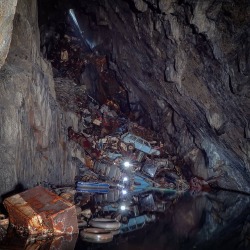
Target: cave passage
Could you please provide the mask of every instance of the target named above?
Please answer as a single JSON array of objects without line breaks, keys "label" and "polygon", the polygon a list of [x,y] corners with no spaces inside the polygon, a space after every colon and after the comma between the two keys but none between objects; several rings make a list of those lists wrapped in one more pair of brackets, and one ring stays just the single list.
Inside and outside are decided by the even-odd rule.
[{"label": "cave passage", "polygon": [[38,185],[44,187],[68,202],[75,205],[79,234],[56,237],[51,235],[28,236],[30,228],[13,211],[3,202],[0,208],[0,249],[186,249],[248,249],[250,245],[250,164],[249,89],[250,5],[249,1],[207,1],[121,0],[73,0],[20,0],[12,6],[0,6],[13,20],[13,27],[6,29],[6,33],[12,35],[0,73],[2,81],[0,104],[0,117],[3,125],[0,134],[3,143],[1,147],[1,201],[17,193],[36,210],[39,205],[24,192]]}]

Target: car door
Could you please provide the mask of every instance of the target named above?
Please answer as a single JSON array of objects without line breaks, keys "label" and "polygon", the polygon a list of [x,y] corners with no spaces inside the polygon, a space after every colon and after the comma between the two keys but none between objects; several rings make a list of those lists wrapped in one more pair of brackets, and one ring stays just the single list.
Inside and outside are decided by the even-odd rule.
[{"label": "car door", "polygon": [[137,138],[135,142],[135,146],[137,149],[142,151],[145,152],[143,141],[141,138]]},{"label": "car door", "polygon": [[149,144],[150,143],[144,140],[143,143],[144,149],[145,151],[143,152],[150,153],[151,149],[151,145]]}]

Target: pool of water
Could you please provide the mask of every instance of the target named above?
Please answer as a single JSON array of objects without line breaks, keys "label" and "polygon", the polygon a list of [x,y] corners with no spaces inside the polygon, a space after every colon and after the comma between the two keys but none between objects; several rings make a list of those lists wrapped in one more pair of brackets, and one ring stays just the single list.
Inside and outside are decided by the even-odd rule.
[{"label": "pool of water", "polygon": [[111,242],[105,243],[92,243],[82,240],[81,235],[63,237],[59,237],[51,239],[30,239],[18,237],[14,234],[9,233],[5,239],[0,244],[0,249],[24,249],[28,250],[39,249],[61,249],[65,250],[76,249],[76,250],[85,249],[91,250],[98,249],[117,249],[122,250],[128,249],[135,250],[146,249],[150,250],[155,249],[159,250],[164,249],[168,250],[209,249],[245,250],[250,249],[250,197],[242,194],[223,191],[207,193],[192,196],[189,192],[174,198],[167,195],[157,195],[158,199],[165,200],[165,210],[161,212],[154,212],[155,220],[144,224],[142,227],[134,227],[129,233],[129,230],[115,236]]}]

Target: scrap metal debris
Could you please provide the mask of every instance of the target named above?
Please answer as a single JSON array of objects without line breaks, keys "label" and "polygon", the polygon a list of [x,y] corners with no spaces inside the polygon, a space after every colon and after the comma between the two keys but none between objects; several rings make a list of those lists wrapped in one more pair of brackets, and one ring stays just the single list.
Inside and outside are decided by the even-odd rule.
[{"label": "scrap metal debris", "polygon": [[[111,241],[117,235],[122,235],[140,229],[149,224],[158,221],[158,213],[165,213],[168,208],[186,191],[191,190],[201,191],[207,183],[196,177],[194,177],[189,180],[183,175],[181,168],[177,165],[177,160],[173,161],[164,150],[164,143],[159,138],[157,134],[148,129],[144,128],[122,116],[119,111],[106,103],[101,106],[92,100],[88,105],[82,114],[81,122],[84,124],[82,132],[78,132],[69,127],[68,132],[68,136],[69,140],[73,140],[83,147],[86,153],[85,160],[80,169],[79,174],[76,178],[75,193],[75,205],[80,208],[80,213],[78,213],[78,224],[81,231],[80,235],[83,241],[103,243]],[[197,188],[200,184],[203,188]]]},{"label": "scrap metal debris", "polygon": [[[210,184],[217,179],[205,180],[198,177],[187,178],[177,163],[176,156],[169,156],[163,140],[156,132],[142,126],[138,123],[140,115],[140,105],[128,103],[127,92],[123,86],[118,80],[114,72],[108,70],[108,61],[107,56],[92,52],[88,44],[75,35],[74,30],[66,27],[70,24],[65,24],[65,32],[58,32],[51,30],[52,43],[45,39],[41,41],[41,48],[44,55],[51,62],[55,79],[55,88],[58,101],[65,111],[70,111],[79,117],[79,131],[74,130],[73,125],[68,128],[68,139],[80,145],[85,153],[74,187],[51,187],[50,191],[40,186],[10,197],[3,201],[10,218],[0,217],[0,240],[6,235],[9,222],[20,234],[25,233],[32,235],[27,244],[33,244],[32,249],[39,247],[41,243],[37,237],[55,235],[80,233],[82,240],[90,242],[105,243],[120,235],[125,234],[141,229],[151,223],[155,223],[159,219],[158,215],[166,212],[179,198],[183,193],[190,190],[194,193],[210,190]],[[50,243],[53,249],[59,249],[62,244],[62,237]],[[79,29],[74,12],[71,8],[70,14]],[[68,244],[75,243],[69,239]],[[44,27],[41,27],[41,32],[45,31]],[[71,246],[64,249],[73,249]],[[36,239],[32,238],[36,234]]]},{"label": "scrap metal debris", "polygon": [[61,198],[55,194],[44,188],[40,186],[34,188],[15,195],[5,199],[4,204],[9,214],[9,218],[10,222],[17,230],[22,229],[29,235],[36,235],[40,234],[55,235],[71,234],[78,233],[78,229],[76,217],[76,210],[74,205]]},{"label": "scrap metal debris", "polygon": [[[151,223],[155,223],[159,218],[158,214],[164,214],[179,198],[184,193],[190,190],[195,192],[208,191],[210,182],[194,176],[189,179],[185,177],[180,166],[174,158],[168,156],[163,142],[156,133],[139,125],[122,115],[117,106],[109,100],[102,106],[90,96],[82,101],[78,99],[80,110],[79,114],[81,131],[75,131],[72,126],[68,128],[68,139],[80,145],[85,153],[81,163],[74,187],[51,188],[51,192],[41,187],[37,187],[6,199],[4,204],[8,211],[11,225],[14,225],[17,230],[26,231],[30,234],[53,234],[76,233],[80,232],[80,236],[83,241],[102,243],[108,242],[118,235],[126,234],[135,230],[139,230]],[[100,72],[104,65],[100,63]],[[66,60],[65,53],[62,60]]]}]

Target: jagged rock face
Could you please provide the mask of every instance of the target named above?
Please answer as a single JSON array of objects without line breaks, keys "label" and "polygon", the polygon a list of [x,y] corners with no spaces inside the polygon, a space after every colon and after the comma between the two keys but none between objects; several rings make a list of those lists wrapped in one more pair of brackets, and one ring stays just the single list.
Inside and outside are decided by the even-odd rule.
[{"label": "jagged rock face", "polygon": [[109,68],[114,71],[119,79],[128,88],[130,102],[139,102],[150,115],[151,123],[155,130],[160,131],[168,148],[169,154],[181,156],[191,166],[194,173],[207,178],[224,172],[224,178],[220,181],[220,185],[226,188],[232,188],[250,191],[249,159],[250,155],[249,120],[250,116],[249,61],[249,31],[250,5],[249,1],[202,1],[153,0],[127,1],[100,1],[81,1],[74,7],[86,41],[92,50],[101,54],[106,53],[109,59]]},{"label": "jagged rock face", "polygon": [[63,112],[56,100],[53,77],[51,67],[40,56],[39,32],[37,21],[37,8],[36,1],[30,0],[19,0],[17,6],[13,26],[12,40],[7,58],[0,71],[0,115],[1,123],[0,136],[1,140],[0,149],[0,195],[1,195],[13,190],[18,185],[26,188],[31,187],[40,182],[46,182],[58,185],[63,184],[73,184],[75,175],[75,165],[71,155],[71,150],[68,145],[67,134],[68,125],[72,125],[74,118]]},{"label": "jagged rock face", "polygon": [[0,69],[2,65],[3,65],[8,53],[11,40],[13,24],[13,20],[15,12],[17,1],[18,0],[14,0],[12,1],[1,1],[0,6],[0,27],[1,31],[0,38]]}]

